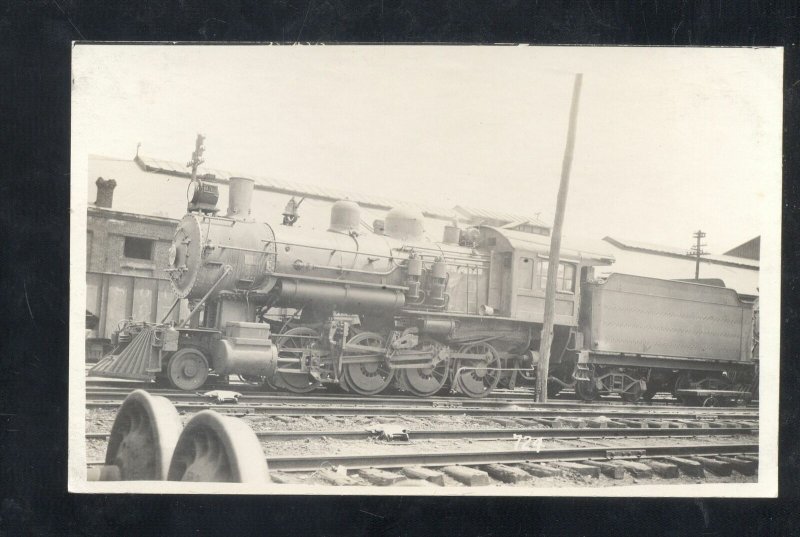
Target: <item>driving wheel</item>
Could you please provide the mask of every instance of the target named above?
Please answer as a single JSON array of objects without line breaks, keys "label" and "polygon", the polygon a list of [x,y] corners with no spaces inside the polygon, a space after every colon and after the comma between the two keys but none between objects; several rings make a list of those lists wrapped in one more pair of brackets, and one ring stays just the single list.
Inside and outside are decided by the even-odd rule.
[{"label": "driving wheel", "polygon": [[[317,381],[309,374],[301,370],[301,361],[305,349],[314,348],[317,344],[319,335],[314,329],[307,327],[296,327],[285,332],[277,339],[278,355],[278,367],[284,371],[277,371],[272,384],[285,389],[294,393],[307,393],[315,389],[318,385]],[[286,371],[296,369],[297,372]]]},{"label": "driving wheel", "polygon": [[485,397],[496,387],[500,379],[501,373],[498,369],[501,367],[499,356],[494,347],[487,343],[478,343],[470,345],[466,345],[460,349],[459,354],[466,354],[475,356],[467,358],[462,357],[457,360],[454,367],[454,387],[461,393],[473,398]]},{"label": "driving wheel", "polygon": [[385,340],[381,335],[371,332],[361,332],[350,339],[347,344],[342,356],[370,358],[380,360],[368,362],[344,364],[343,369],[344,384],[349,390],[362,395],[373,395],[381,392],[389,386],[393,379],[394,372],[385,361]]},{"label": "driving wheel", "polygon": [[423,340],[422,349],[432,354],[432,365],[418,368],[402,369],[398,374],[401,389],[422,397],[434,395],[444,387],[449,373],[449,348],[433,340]]}]

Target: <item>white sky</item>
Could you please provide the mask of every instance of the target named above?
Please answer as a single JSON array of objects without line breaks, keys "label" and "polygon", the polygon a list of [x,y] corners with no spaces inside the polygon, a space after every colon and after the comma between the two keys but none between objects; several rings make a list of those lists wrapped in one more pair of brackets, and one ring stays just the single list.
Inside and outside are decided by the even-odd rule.
[{"label": "white sky", "polygon": [[720,253],[761,233],[765,191],[781,187],[782,51],[774,49],[708,49],[373,46],[260,47],[248,46],[78,46],[73,57],[74,92],[73,127],[82,134],[78,143],[87,153],[133,159],[138,141],[144,156],[188,162],[198,131],[206,135],[206,166],[450,206],[460,204],[552,218],[560,175],[574,71],[585,73],[565,225],[566,235],[600,238],[608,235],[689,249],[695,229],[704,229],[709,252]]}]

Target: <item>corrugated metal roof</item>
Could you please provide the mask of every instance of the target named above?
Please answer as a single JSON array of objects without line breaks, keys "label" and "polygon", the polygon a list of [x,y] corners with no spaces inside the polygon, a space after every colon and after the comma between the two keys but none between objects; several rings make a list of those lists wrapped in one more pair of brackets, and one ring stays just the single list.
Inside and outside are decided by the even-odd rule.
[{"label": "corrugated metal roof", "polygon": [[725,253],[724,255],[755,260],[760,260],[760,235],[748,241],[733,248]]},{"label": "corrugated metal roof", "polygon": [[[629,249],[647,252],[655,254],[665,255],[690,259],[695,257],[688,253],[688,249],[683,249],[661,245],[606,236],[603,240],[623,249]],[[742,258],[725,255],[709,255],[702,256],[703,262],[736,265],[755,269],[759,269],[759,262]]]},{"label": "corrugated metal roof", "polygon": [[[269,177],[234,172],[200,166],[198,170],[198,175],[213,174],[218,181],[225,182],[232,177],[246,177],[254,180],[257,188],[299,196],[316,198],[331,201],[347,198],[364,206],[387,210],[396,206],[401,206],[419,211],[430,217],[451,220],[455,215],[454,211],[446,208],[415,202],[389,199],[381,196],[375,196],[363,193],[351,192],[314,185],[306,184]],[[176,162],[157,159],[151,157],[137,156],[136,161],[145,171],[188,177],[190,173],[189,168]]]},{"label": "corrugated metal roof", "polygon": [[515,222],[519,223],[526,222],[549,229],[550,225],[542,220],[538,216],[525,216],[479,208],[469,207],[458,205],[454,209],[465,217],[471,220],[487,219],[509,223]]}]

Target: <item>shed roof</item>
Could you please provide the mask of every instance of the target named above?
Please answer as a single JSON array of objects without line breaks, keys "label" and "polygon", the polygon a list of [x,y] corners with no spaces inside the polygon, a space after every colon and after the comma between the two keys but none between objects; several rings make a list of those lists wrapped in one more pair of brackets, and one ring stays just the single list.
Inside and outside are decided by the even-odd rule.
[{"label": "shed roof", "polygon": [[[227,183],[231,177],[244,177],[254,180],[256,189],[328,201],[335,201],[346,198],[356,202],[361,206],[386,210],[397,206],[401,206],[417,210],[429,217],[445,219],[453,219],[453,210],[428,204],[399,200],[357,192],[350,192],[338,189],[278,179],[272,177],[229,171],[200,165],[197,174],[210,182]],[[145,171],[185,177],[191,177],[187,166],[176,162],[157,159],[149,157],[137,156],[134,161]]]},{"label": "shed roof", "polygon": [[549,230],[550,228],[549,224],[540,219],[538,215],[528,216],[521,215],[472,207],[466,207],[458,204],[454,209],[457,213],[470,220],[479,220],[483,219],[504,222],[508,224],[516,223],[516,225],[527,223],[545,228]]},{"label": "shed roof", "polygon": [[[606,236],[603,240],[620,248],[628,250],[640,251],[653,254],[688,259],[694,259],[693,255],[689,254],[687,249],[683,249],[615,237]],[[735,257],[728,255],[709,255],[702,256],[702,262],[707,263],[718,264],[743,267],[758,270],[760,266],[758,261]]]}]

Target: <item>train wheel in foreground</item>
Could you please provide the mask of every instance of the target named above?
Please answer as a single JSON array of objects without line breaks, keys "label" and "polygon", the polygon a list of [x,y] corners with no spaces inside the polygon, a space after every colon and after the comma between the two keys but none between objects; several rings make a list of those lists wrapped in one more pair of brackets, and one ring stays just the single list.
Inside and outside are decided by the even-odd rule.
[{"label": "train wheel in foreground", "polygon": [[116,467],[114,480],[166,480],[169,463],[183,426],[178,412],[167,398],[159,396],[153,396],[142,390],[136,390],[127,396],[118,411],[109,438],[105,461],[106,467]]},{"label": "train wheel in foreground", "polygon": [[403,389],[417,396],[430,396],[440,391],[444,386],[447,380],[449,372],[449,355],[447,347],[434,341],[423,341],[423,348],[433,353],[433,365],[428,367],[405,369],[400,370],[397,376],[401,378],[400,384]]},{"label": "train wheel in foreground", "polygon": [[343,355],[349,357],[380,358],[379,361],[360,363],[345,363],[343,367],[343,375],[345,379],[345,385],[353,392],[363,395],[372,395],[380,393],[390,385],[393,379],[394,372],[383,359],[386,345],[383,337],[376,333],[370,332],[361,332],[350,339],[347,343]]},{"label": "train wheel in foreground", "polygon": [[167,375],[171,383],[175,388],[187,391],[196,390],[203,386],[208,378],[209,368],[208,362],[203,353],[196,349],[190,348],[185,348],[179,350],[172,355],[168,362],[167,369]]},{"label": "train wheel in foreground", "polygon": [[187,424],[177,441],[166,478],[171,481],[261,483],[270,482],[266,460],[256,435],[245,422],[235,418],[223,416],[217,412],[206,410],[195,415]]},{"label": "train wheel in foreground", "polygon": [[454,387],[460,392],[470,397],[477,398],[486,396],[496,387],[500,379],[501,373],[499,369],[501,365],[497,351],[489,343],[478,343],[470,345],[466,345],[460,349],[459,354],[475,355],[473,359],[461,357],[454,364]]},{"label": "train wheel in foreground", "polygon": [[585,401],[593,401],[597,399],[599,394],[594,382],[594,379],[587,381],[577,381],[575,385],[575,391],[579,398]]},{"label": "train wheel in foreground", "polygon": [[[304,349],[314,348],[320,335],[313,329],[306,327],[296,327],[287,331],[277,339],[278,353],[278,367],[284,370],[275,373],[275,378],[273,382],[276,386],[283,388],[295,393],[307,393],[315,389],[319,385],[312,376],[305,372],[301,371],[301,361]],[[297,373],[285,371],[288,369],[296,369]]]}]

